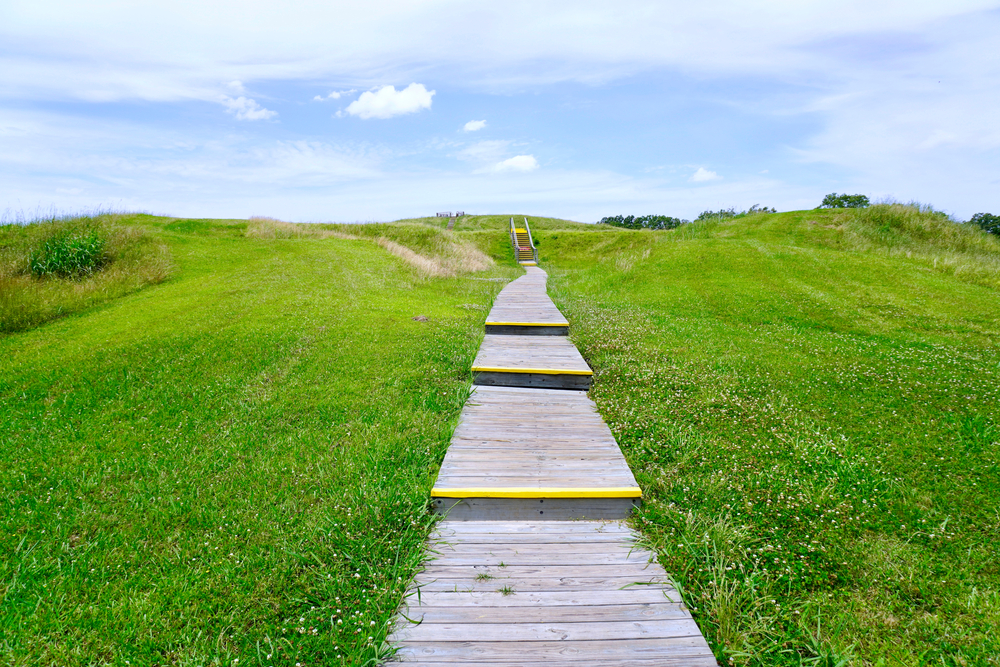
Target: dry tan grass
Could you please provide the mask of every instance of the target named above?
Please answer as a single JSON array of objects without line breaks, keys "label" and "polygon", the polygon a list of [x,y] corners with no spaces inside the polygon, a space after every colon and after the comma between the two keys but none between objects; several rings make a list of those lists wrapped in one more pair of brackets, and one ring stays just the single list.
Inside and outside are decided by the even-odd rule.
[{"label": "dry tan grass", "polygon": [[419,254],[407,247],[394,242],[384,237],[379,237],[376,242],[389,252],[397,256],[416,269],[418,273],[424,277],[453,277],[456,273],[447,269],[434,259]]},{"label": "dry tan grass", "polygon": [[248,219],[248,224],[245,236],[249,238],[254,238],[267,240],[307,238],[326,238],[357,239],[358,237],[340,232],[322,228],[316,225],[297,223],[290,223],[263,216],[253,216]]},{"label": "dry tan grass", "polygon": [[245,235],[250,238],[264,239],[333,238],[353,240],[371,240],[409,264],[423,277],[451,277],[487,269],[493,266],[493,260],[474,245],[445,230],[426,225],[402,225],[380,224],[350,226],[344,225],[321,225],[290,223],[263,216],[254,216],[249,219]]}]

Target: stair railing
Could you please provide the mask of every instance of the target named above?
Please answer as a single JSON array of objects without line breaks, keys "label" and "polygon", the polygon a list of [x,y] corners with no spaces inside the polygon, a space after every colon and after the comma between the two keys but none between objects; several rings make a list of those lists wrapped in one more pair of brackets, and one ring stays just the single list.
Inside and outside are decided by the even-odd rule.
[{"label": "stair railing", "polygon": [[534,262],[537,264],[538,260],[538,251],[533,241],[533,240],[529,224],[527,219],[525,216],[524,220],[525,228],[527,232],[529,243],[533,253]]},{"label": "stair railing", "polygon": [[513,220],[513,216],[510,219],[510,229],[509,231],[512,244],[515,262],[519,261],[519,246],[516,234],[515,226]]}]

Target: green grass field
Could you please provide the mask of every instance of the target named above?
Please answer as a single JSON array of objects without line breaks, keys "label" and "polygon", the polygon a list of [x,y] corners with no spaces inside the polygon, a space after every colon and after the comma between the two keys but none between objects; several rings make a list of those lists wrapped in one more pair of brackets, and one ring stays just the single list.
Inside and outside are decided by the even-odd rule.
[{"label": "green grass field", "polygon": [[169,281],[0,340],[0,663],[7,665],[305,665],[369,663],[381,652],[386,627],[417,564],[428,528],[427,495],[470,383],[469,369],[493,295],[518,269],[504,265],[472,275],[430,279],[370,241],[335,238],[247,239],[245,221],[176,220],[138,216],[127,220],[168,245],[177,268]]},{"label": "green grass field", "polygon": [[699,623],[724,664],[777,665],[1000,665],[1000,411],[1000,314],[995,267],[1000,245],[978,233],[974,244],[921,240],[917,234],[854,222],[843,212],[808,211],[751,217],[659,233],[606,230],[600,236],[564,230],[541,233],[542,266],[550,271],[550,291],[571,322],[573,339],[597,373],[592,395],[618,438],[644,491],[645,507],[636,522],[683,589]]},{"label": "green grass field", "polygon": [[[427,495],[470,383],[469,370],[492,298],[519,271],[510,259],[506,216],[467,216],[446,233],[447,219],[413,219],[391,224],[296,226],[269,220],[231,221],[122,216],[118,220],[170,256],[165,282],[131,282],[78,299],[77,282],[35,284],[16,274],[11,284],[50,295],[45,325],[0,337],[0,661],[13,665],[365,665],[385,654],[385,630],[419,561],[428,526]],[[1000,665],[1000,466],[998,413],[1000,308],[997,241],[946,227],[925,212],[875,210],[860,217],[837,211],[796,212],[690,225],[668,232],[636,232],[551,219],[531,219],[553,296],[572,323],[573,338],[597,373],[592,395],[620,442],[646,495],[636,525],[677,581],[723,665]],[[0,229],[0,249],[13,243]]]}]

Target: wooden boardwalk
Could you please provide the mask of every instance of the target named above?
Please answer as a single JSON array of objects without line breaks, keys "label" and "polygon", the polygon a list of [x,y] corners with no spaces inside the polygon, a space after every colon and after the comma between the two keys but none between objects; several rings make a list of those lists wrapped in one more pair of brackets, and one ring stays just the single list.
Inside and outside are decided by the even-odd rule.
[{"label": "wooden boardwalk", "polygon": [[432,493],[437,509],[452,518],[563,519],[572,518],[625,519],[642,494],[613,436],[585,392],[560,390],[478,386],[464,408]]},{"label": "wooden boardwalk", "polygon": [[[388,642],[398,647],[397,662],[428,667],[594,665],[613,667],[667,665],[699,667],[717,664],[703,636],[651,552],[637,546],[635,533],[621,522],[640,501],[640,490],[610,430],[582,388],[589,387],[591,370],[565,334],[568,324],[545,293],[545,272],[528,266],[526,275],[503,289],[487,321],[500,329],[486,335],[473,369],[478,386],[466,403],[431,495],[436,510],[444,516],[431,539],[426,567],[416,578]],[[552,377],[571,381],[552,384]],[[583,378],[587,387],[572,386]],[[551,383],[536,384],[539,376]]]},{"label": "wooden boardwalk", "polygon": [[554,665],[649,666],[657,665],[712,666],[717,665],[698,628],[651,553],[635,545],[633,532],[617,522],[485,522],[443,522],[431,541],[433,559],[417,578],[416,587],[403,611],[394,637],[403,645],[396,659],[408,664],[427,666],[494,665],[537,667]]},{"label": "wooden boardwalk", "polygon": [[475,384],[567,389],[589,389],[592,377],[592,371],[577,349],[566,336],[508,335],[486,334],[472,368]]},{"label": "wooden boardwalk", "polygon": [[537,267],[529,266],[525,268],[526,274],[507,285],[497,298],[486,320],[486,334],[554,335],[567,336],[569,323],[547,295],[545,289],[546,273]]}]

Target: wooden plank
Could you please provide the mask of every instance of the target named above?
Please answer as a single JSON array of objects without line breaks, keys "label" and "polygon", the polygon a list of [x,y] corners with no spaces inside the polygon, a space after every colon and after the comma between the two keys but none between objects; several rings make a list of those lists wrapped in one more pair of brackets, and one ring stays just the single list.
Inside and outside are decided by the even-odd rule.
[{"label": "wooden plank", "polygon": [[618,520],[627,518],[639,503],[638,499],[630,498],[550,498],[542,499],[520,498],[435,498],[432,503],[436,513],[447,517],[450,521],[473,522],[495,519],[507,519],[561,521],[571,519]]},{"label": "wooden plank", "polygon": [[680,596],[675,590],[664,586],[645,586],[618,590],[582,591],[522,591],[507,595],[494,591],[462,592],[446,591],[442,592],[422,591],[418,599],[415,589],[406,597],[409,609],[445,607],[484,607],[497,608],[520,607],[555,607],[572,606],[576,608],[600,607],[608,605],[680,603]]},{"label": "wooden plank", "polygon": [[657,620],[553,622],[533,623],[443,623],[400,628],[394,633],[397,641],[404,642],[418,634],[420,642],[450,641],[501,642],[574,641],[626,640],[688,637],[700,634],[697,625],[688,617]]},{"label": "wooden plank", "polygon": [[606,576],[604,577],[565,577],[558,579],[544,578],[529,578],[509,579],[501,581],[459,581],[445,579],[429,581],[420,585],[421,591],[453,592],[472,592],[499,591],[506,586],[517,592],[568,590],[621,589],[633,586],[645,586],[660,583],[653,577],[620,577]]},{"label": "wooden plank", "polygon": [[547,549],[541,554],[528,558],[514,550],[508,550],[504,553],[483,554],[482,545],[478,545],[475,552],[469,553],[432,555],[426,562],[426,567],[448,567],[469,566],[478,567],[492,574],[496,569],[501,575],[506,568],[515,565],[550,566],[572,566],[642,564],[648,563],[649,559],[639,555],[632,556],[628,554],[599,552],[595,550],[589,551],[555,551]]},{"label": "wooden plank", "polygon": [[[508,607],[483,607],[471,610],[464,606],[449,607],[445,606],[438,607],[419,605],[403,613],[407,618],[426,624],[467,624],[487,623],[500,624],[543,623],[548,622],[563,623],[603,621],[625,622],[688,619],[689,615],[680,603],[640,603],[636,604],[614,604],[590,606],[568,605],[564,606]],[[400,624],[403,628],[409,622],[404,620]],[[422,637],[422,641],[430,641]]]},{"label": "wooden plank", "polygon": [[582,541],[595,534],[604,535],[613,534],[635,536],[634,531],[621,521],[594,522],[574,521],[565,521],[557,523],[548,523],[513,521],[484,521],[479,523],[465,524],[454,524],[442,523],[435,529],[435,534],[462,534],[479,533],[502,534],[506,536],[529,535],[575,535]]},{"label": "wooden plank", "polygon": [[[606,659],[641,658],[656,660],[679,658],[687,660],[683,664],[716,664],[704,639],[700,636],[639,639],[628,641],[608,640],[571,642],[561,641],[509,642],[416,642],[400,651],[400,658],[430,660],[441,662],[459,662],[487,664],[500,664],[528,659],[534,661],[551,660],[553,664],[584,664],[584,660],[603,665]],[[693,663],[693,659],[712,660],[707,663]]]},{"label": "wooden plank", "polygon": [[432,562],[417,577],[417,581],[433,579],[474,579],[483,575],[492,576],[495,580],[508,579],[524,579],[544,577],[558,578],[575,577],[636,577],[644,580],[650,577],[660,577],[666,581],[661,567],[655,562],[635,562],[604,564],[570,565],[534,565],[515,563],[502,568],[483,565],[452,565],[444,563]]},{"label": "wooden plank", "polygon": [[652,552],[633,542],[628,550],[618,549],[610,550],[606,544],[579,541],[563,544],[556,550],[545,544],[506,544],[494,545],[486,551],[480,543],[468,542],[464,541],[438,542],[430,544],[428,548],[429,558],[480,558],[484,562],[490,562],[495,559],[509,563],[516,557],[521,562],[537,563],[556,562],[563,558],[582,557],[617,559],[621,557],[646,562],[655,556]]}]

